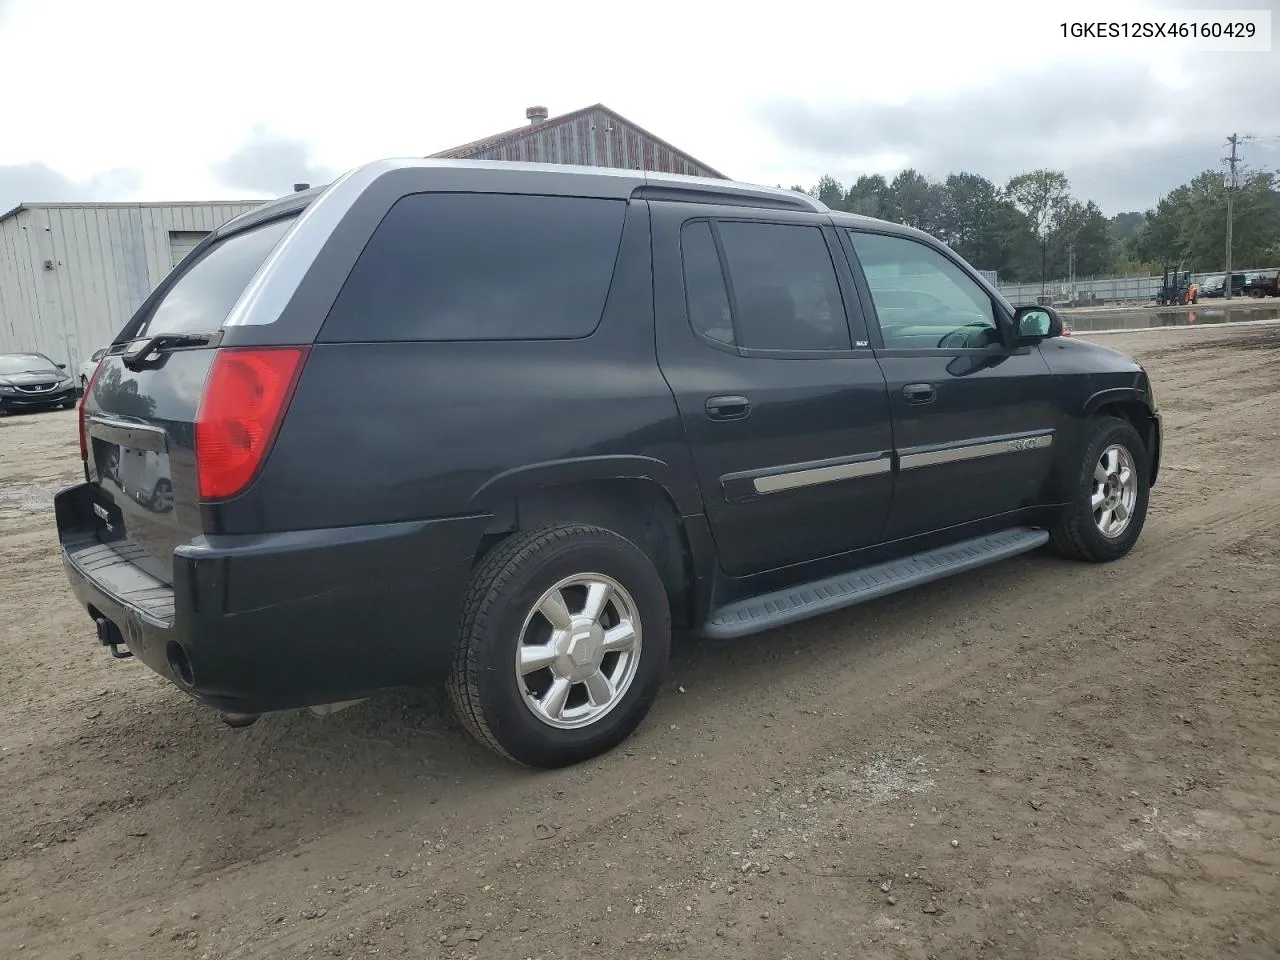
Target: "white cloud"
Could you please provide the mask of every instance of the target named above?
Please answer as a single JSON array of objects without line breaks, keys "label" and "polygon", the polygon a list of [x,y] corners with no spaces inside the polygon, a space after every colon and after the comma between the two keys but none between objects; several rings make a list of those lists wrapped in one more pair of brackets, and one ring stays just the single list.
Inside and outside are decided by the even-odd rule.
[{"label": "white cloud", "polygon": [[[1117,171],[1106,206],[1146,205],[1185,174],[1183,166],[1152,164],[1144,184],[1123,185],[1132,158],[1185,153],[1202,141],[1209,159],[1224,134],[1260,121],[1257,106],[1280,95],[1279,54],[1162,56],[1158,50],[1095,49],[1051,40],[1064,9],[1009,2],[844,4],[806,0],[755,8],[656,0],[642,10],[590,2],[419,4],[380,0],[328,8],[295,0],[104,4],[96,0],[0,0],[0,33],[8,76],[29,79],[6,96],[6,130],[22,132],[0,141],[0,168],[44,163],[74,186],[116,169],[138,172],[128,198],[183,199],[267,196],[378,157],[426,154],[523,123],[525,106],[545,103],[554,114],[601,101],[704,161],[739,178],[768,183],[812,183],[826,171],[847,178],[910,163],[942,174],[963,164],[996,179],[1024,166],[1067,165],[1096,185]],[[1154,7],[1110,0],[1108,17]]]}]

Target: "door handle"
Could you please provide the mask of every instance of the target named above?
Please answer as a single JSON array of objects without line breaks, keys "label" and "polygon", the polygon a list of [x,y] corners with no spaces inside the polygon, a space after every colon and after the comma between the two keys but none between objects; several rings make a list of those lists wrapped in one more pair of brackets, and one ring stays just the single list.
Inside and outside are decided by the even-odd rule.
[{"label": "door handle", "polygon": [[904,386],[902,392],[908,403],[930,403],[935,399],[936,393],[935,387],[931,384],[923,383],[915,383]]},{"label": "door handle", "polygon": [[706,413],[709,418],[715,420],[731,420],[745,418],[750,412],[750,402],[747,397],[736,396],[720,396],[709,398],[705,404]]}]

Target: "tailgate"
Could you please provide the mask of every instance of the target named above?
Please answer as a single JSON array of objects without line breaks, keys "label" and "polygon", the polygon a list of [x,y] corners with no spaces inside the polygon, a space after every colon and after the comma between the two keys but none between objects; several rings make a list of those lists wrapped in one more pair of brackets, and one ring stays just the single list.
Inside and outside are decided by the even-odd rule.
[{"label": "tailgate", "polygon": [[83,403],[87,479],[94,492],[93,511],[96,537],[164,584],[171,584],[173,548],[200,535],[203,531],[195,456],[195,420],[224,322],[267,257],[295,220],[289,217],[263,223],[221,238],[199,255],[184,261],[165,283],[164,294],[145,305],[101,361]]},{"label": "tailgate", "polygon": [[194,424],[200,393],[215,350],[189,349],[168,353],[160,367],[131,372],[118,354],[104,357],[85,405],[88,481],[98,490],[94,507],[98,538],[128,554],[133,562],[164,583],[172,583],[171,562],[173,548],[198,536],[202,531],[194,457]]}]

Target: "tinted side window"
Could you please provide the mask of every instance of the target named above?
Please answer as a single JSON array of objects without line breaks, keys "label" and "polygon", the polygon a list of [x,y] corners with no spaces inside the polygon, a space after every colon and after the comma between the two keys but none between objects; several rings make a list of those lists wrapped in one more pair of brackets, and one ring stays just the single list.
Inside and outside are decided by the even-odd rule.
[{"label": "tinted side window", "polygon": [[328,341],[416,341],[579,338],[591,334],[599,323],[611,281],[626,210],[625,201],[565,197],[483,194],[420,194],[402,198],[389,211],[362,252],[334,304],[321,337]]},{"label": "tinted side window", "polygon": [[833,263],[822,231],[818,227],[765,223],[723,222],[718,225],[736,306],[736,325],[741,347],[783,350],[850,350],[850,335]]},{"label": "tinted side window", "polygon": [[726,285],[710,224],[704,221],[687,224],[682,231],[682,252],[689,320],[695,331],[710,339],[729,344],[735,343],[732,318]]},{"label": "tinted side window", "polygon": [[990,295],[955,263],[927,245],[909,238],[848,232],[868,283],[886,349],[948,348],[980,348],[1001,341]]}]

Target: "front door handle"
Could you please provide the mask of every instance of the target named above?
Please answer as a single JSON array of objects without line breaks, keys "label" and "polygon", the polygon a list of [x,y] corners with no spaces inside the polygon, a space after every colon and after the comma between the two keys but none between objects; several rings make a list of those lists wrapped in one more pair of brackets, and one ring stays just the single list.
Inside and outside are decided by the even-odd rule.
[{"label": "front door handle", "polygon": [[930,403],[935,399],[936,393],[935,387],[931,384],[925,383],[913,383],[903,387],[903,395],[908,403]]},{"label": "front door handle", "polygon": [[706,415],[713,420],[732,420],[744,418],[750,413],[750,401],[746,396],[720,396],[709,398],[705,404]]}]

